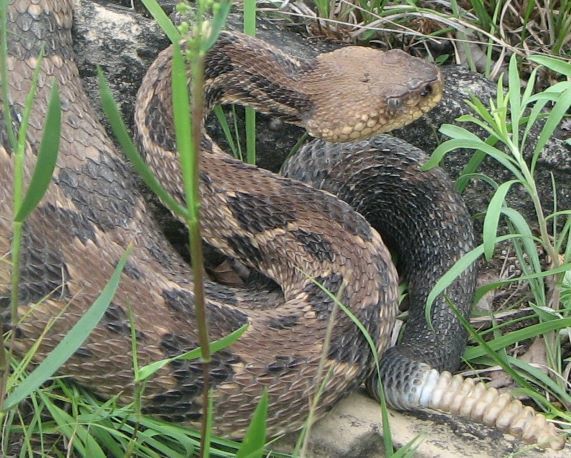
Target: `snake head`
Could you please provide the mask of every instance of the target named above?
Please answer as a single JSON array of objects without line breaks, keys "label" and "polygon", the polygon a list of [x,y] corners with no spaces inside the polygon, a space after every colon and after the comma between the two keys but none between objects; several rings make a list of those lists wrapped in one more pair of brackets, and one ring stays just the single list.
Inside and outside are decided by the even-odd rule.
[{"label": "snake head", "polygon": [[435,65],[410,55],[400,50],[393,50],[385,52],[366,47],[347,47],[328,53],[322,54],[316,58],[316,64],[305,76],[303,82],[305,90],[312,100],[312,110],[303,116],[304,126],[312,136],[335,142],[348,141],[367,137],[407,125],[437,105],[443,94],[443,80],[440,70]]}]

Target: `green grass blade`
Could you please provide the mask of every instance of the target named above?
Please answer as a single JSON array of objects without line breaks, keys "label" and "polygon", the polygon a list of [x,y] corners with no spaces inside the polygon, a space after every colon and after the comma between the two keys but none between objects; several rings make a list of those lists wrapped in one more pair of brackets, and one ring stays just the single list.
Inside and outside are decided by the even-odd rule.
[{"label": "green grass blade", "polygon": [[[136,377],[136,381],[140,382],[146,379],[152,375],[158,370],[170,362],[181,359],[187,360],[198,359],[201,355],[201,350],[199,346],[197,348],[174,357],[156,361],[140,368]],[[212,353],[219,351],[229,346],[239,339],[242,334],[248,329],[248,324],[246,324],[224,337],[220,339],[210,343],[210,349]]]},{"label": "green grass blade", "polygon": [[206,422],[206,426],[205,430],[206,432],[204,440],[204,445],[203,456],[210,457],[211,455],[210,451],[212,438],[212,428],[214,417],[214,394],[211,389],[208,398],[208,405]]},{"label": "green grass blade", "polygon": [[[532,108],[528,116],[522,140],[522,145],[527,144],[527,140],[530,132],[536,123],[540,115],[544,114],[543,110],[545,105],[550,101],[546,99],[544,100],[538,100],[534,103]],[[533,172],[534,166],[532,164],[531,168],[532,174]],[[532,99],[530,98],[528,102]]]},{"label": "green grass blade", "polygon": [[566,405],[571,405],[571,396],[565,389],[560,386],[545,373],[540,369],[533,366],[517,358],[507,356],[506,359],[510,366],[516,367],[525,372],[535,379],[535,382],[540,384],[548,389],[552,393],[553,393],[558,397],[560,401]]},{"label": "green grass blade", "polygon": [[[519,211],[511,208],[503,208],[503,212],[509,219],[515,230],[514,232],[522,236],[519,240],[523,246],[526,254],[528,258],[527,262],[520,258],[520,263],[525,274],[531,274],[537,272],[541,272],[542,268],[533,234],[527,221]],[[536,298],[539,304],[545,304],[546,302],[544,285],[542,281],[543,277],[535,277],[528,280]],[[531,263],[531,270],[526,264]]]},{"label": "green grass blade", "polygon": [[499,185],[493,179],[486,175],[482,173],[476,173],[465,170],[470,166],[470,171],[478,167],[481,162],[481,158],[478,156],[477,158],[478,152],[471,157],[473,158],[475,163],[471,165],[471,160],[456,181],[456,189],[461,193],[463,192],[470,182],[472,180],[478,180],[483,182],[489,185],[491,189],[496,189]]},{"label": "green grass blade", "polygon": [[132,141],[115,102],[110,89],[100,68],[98,68],[98,79],[101,101],[103,110],[112,128],[114,134],[124,153],[132,163],[135,170],[144,181],[147,186],[152,190],[171,211],[185,219],[188,219],[188,210],[177,202],[163,187],[147,166]]},{"label": "green grass blade", "polygon": [[[443,158],[450,152],[457,149],[470,149],[483,152],[492,157],[512,173],[518,180],[523,182],[524,178],[521,173],[517,165],[512,158],[498,149],[486,143],[478,138],[472,140],[469,135],[445,141],[436,148],[427,162],[420,169],[424,171],[429,170],[439,165]],[[441,127],[441,132],[446,134],[456,130],[455,129],[449,130],[450,129],[443,130]]]},{"label": "green grass blade", "polygon": [[531,389],[529,383],[514,370],[509,365],[506,360],[506,356],[495,352],[490,346],[474,329],[469,322],[458,309],[455,304],[450,301],[447,301],[449,306],[456,317],[469,334],[479,345],[486,353],[490,357],[499,365],[500,365],[507,374],[511,376],[518,385],[527,389]]},{"label": "green grass blade", "polygon": [[35,208],[45,194],[51,180],[56,163],[58,154],[60,140],[61,118],[61,107],[57,83],[54,83],[51,94],[36,163],[34,170],[28,189],[22,202],[14,219],[17,222],[23,222]]},{"label": "green grass blade", "polygon": [[516,53],[513,53],[510,59],[508,75],[509,81],[508,98],[509,100],[512,130],[512,142],[517,145],[519,142],[519,124],[522,113],[521,100],[521,82],[518,69]]},{"label": "green grass blade", "polygon": [[571,105],[571,87],[570,87],[560,95],[555,105],[550,112],[546,122],[543,127],[533,153],[532,166],[533,171],[538,158],[541,154],[546,144],[552,136],[554,131],[560,124],[562,119],[567,115]]},{"label": "green grass blade", "polygon": [[519,183],[515,180],[511,180],[500,185],[497,189],[489,203],[486,213],[483,226],[483,241],[485,258],[489,261],[493,257],[499,221],[505,201],[506,196],[512,185]]},{"label": "green grass blade", "polygon": [[268,395],[266,390],[264,390],[256,408],[253,414],[252,418],[241,446],[236,455],[236,458],[261,458],[264,454],[264,449],[266,434],[266,421],[268,406]]},{"label": "green grass blade", "polygon": [[210,32],[201,44],[202,51],[205,52],[213,46],[224,26],[231,7],[231,0],[218,0],[215,4],[210,28]]},{"label": "green grass blade", "polygon": [[224,137],[228,143],[234,157],[241,160],[241,154],[238,150],[236,144],[232,135],[230,129],[226,116],[221,106],[215,106],[213,111],[224,133]]},{"label": "green grass blade", "polygon": [[181,38],[182,38],[178,30],[171,21],[167,15],[160,6],[156,0],[142,0],[142,2],[146,8],[153,17],[157,22],[168,37],[172,43],[178,43]]},{"label": "green grass blade", "polygon": [[426,438],[426,434],[418,434],[406,444],[401,447],[392,454],[390,456],[393,458],[412,458],[418,455],[416,452],[418,448],[421,444]]},{"label": "green grass blade", "polygon": [[571,64],[567,61],[553,57],[540,55],[533,55],[528,58],[529,60],[535,62],[548,68],[567,77],[567,78],[571,78]]},{"label": "green grass blade", "polygon": [[[483,245],[479,245],[461,258],[439,279],[427,297],[427,301],[425,313],[428,322],[430,322],[430,310],[432,305],[438,296],[443,293],[445,289],[453,283],[456,278],[482,255],[484,251]],[[510,234],[496,238],[496,243],[497,243],[521,236]]]},{"label": "green grass blade", "polygon": [[565,92],[567,90],[571,87],[571,81],[565,81],[553,85],[548,88],[544,91],[540,93],[536,93],[529,97],[528,104],[534,102],[538,100],[542,100],[546,102],[557,102],[561,93]]},{"label": "green grass blade", "polygon": [[60,432],[64,434],[77,452],[82,456],[87,456],[97,458],[106,458],[105,454],[96,441],[85,428],[77,423],[77,419],[59,407],[48,399],[46,399],[46,406],[57,425]]},{"label": "green grass blade", "polygon": [[[192,189],[192,181],[194,174],[193,148],[191,135],[192,125],[192,121],[190,113],[189,92],[187,80],[187,69],[178,43],[173,44],[172,71],[172,89],[173,119],[175,127],[176,142],[176,146],[181,166],[181,172],[183,176],[184,189],[186,198],[190,198],[193,194]],[[187,202],[187,205],[193,206],[194,202]]]},{"label": "green grass blade", "polygon": [[[511,283],[530,280],[536,278],[543,278],[566,272],[571,269],[571,263],[566,263],[554,269],[551,269],[547,271],[543,271],[508,279],[492,282],[479,287],[475,293],[473,302],[476,303],[480,301],[487,293],[504,285]],[[522,237],[519,235],[515,235],[514,237]],[[507,238],[508,236],[502,236]]]},{"label": "green grass blade", "polygon": [[[531,339],[535,337],[552,331],[556,331],[567,327],[571,327],[571,318],[562,318],[557,320],[553,320],[528,326],[522,329],[516,330],[487,342],[486,345],[491,351],[498,351],[516,343],[527,339]],[[463,357],[467,361],[472,361],[477,358],[487,355],[489,353],[484,346],[480,345],[475,347],[471,347],[466,350]]]},{"label": "green grass blade", "polygon": [[[245,111],[246,146],[246,162],[250,164],[256,164],[256,112],[251,108],[246,106]],[[256,0],[244,0],[244,33],[254,36],[256,31]]]},{"label": "green grass blade", "polygon": [[244,33],[251,36],[254,36],[256,32],[256,0],[244,0]]},{"label": "green grass blade", "polygon": [[490,126],[494,126],[494,118],[490,113],[488,108],[484,105],[480,99],[476,97],[471,97],[471,99],[466,102],[469,107],[483,119],[488,126],[488,129],[492,128]]},{"label": "green grass blade", "polygon": [[350,318],[357,327],[367,342],[374,359],[375,367],[378,377],[378,381],[379,397],[381,401],[381,412],[383,428],[383,442],[387,455],[390,456],[394,450],[389,420],[388,409],[384,394],[384,388],[380,376],[380,363],[377,346],[363,324],[353,312],[325,287],[314,279],[308,276],[312,281],[316,285]]},{"label": "green grass blade", "polygon": [[0,90],[2,95],[2,99],[5,124],[7,134],[10,147],[14,150],[16,149],[17,140],[13,125],[12,114],[10,109],[9,84],[8,76],[7,55],[8,42],[7,33],[7,13],[8,3],[4,0],[0,0]]},{"label": "green grass blade", "polygon": [[122,256],[117,265],[112,276],[97,299],[70,330],[59,344],[53,349],[33,372],[24,380],[15,389],[5,400],[4,409],[8,409],[16,405],[45,382],[63,365],[84,342],[103,316],[114,296],[119,284],[122,271],[131,252],[129,247]]}]

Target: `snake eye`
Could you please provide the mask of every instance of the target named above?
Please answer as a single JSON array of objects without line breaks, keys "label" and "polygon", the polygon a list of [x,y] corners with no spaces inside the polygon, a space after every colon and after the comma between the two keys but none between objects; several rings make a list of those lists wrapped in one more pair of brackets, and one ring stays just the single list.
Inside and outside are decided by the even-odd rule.
[{"label": "snake eye", "polygon": [[422,90],[421,89],[420,95],[421,97],[425,97],[431,94],[432,92],[432,87],[430,84],[426,84]]},{"label": "snake eye", "polygon": [[391,110],[395,110],[401,107],[401,100],[398,98],[396,98],[392,97],[394,98],[389,98],[387,102],[389,107]]}]

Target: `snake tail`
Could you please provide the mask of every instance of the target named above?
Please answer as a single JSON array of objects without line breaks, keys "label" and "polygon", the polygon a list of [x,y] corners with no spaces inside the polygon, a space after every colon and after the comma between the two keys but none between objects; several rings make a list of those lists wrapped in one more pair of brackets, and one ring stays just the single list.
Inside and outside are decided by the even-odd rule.
[{"label": "snake tail", "polygon": [[[414,376],[407,377],[408,382],[402,391],[387,389],[385,393],[389,405],[400,410],[433,410],[461,417],[496,428],[528,443],[556,450],[562,449],[565,444],[565,438],[553,423],[548,422],[543,414],[536,412],[532,407],[524,405],[508,393],[501,393],[495,388],[486,386],[485,382],[477,382],[473,379],[451,374],[447,371],[439,372],[427,365],[416,365]],[[393,371],[392,376],[399,380],[388,380],[388,385],[392,386],[403,380],[402,374]]]}]

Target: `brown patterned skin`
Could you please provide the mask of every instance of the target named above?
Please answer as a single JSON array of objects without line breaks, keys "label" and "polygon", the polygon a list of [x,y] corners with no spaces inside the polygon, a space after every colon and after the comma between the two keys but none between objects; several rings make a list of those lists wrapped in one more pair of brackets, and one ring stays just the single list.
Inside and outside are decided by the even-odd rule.
[{"label": "brown patterned skin", "polygon": [[[128,306],[133,308],[140,366],[197,347],[191,271],[163,237],[136,188],[132,173],[105,133],[81,87],[71,48],[72,0],[11,0],[8,5],[10,106],[17,124],[42,46],[45,53],[40,74],[39,89],[27,139],[26,178],[33,169],[50,88],[55,80],[60,88],[63,113],[60,152],[57,167],[47,195],[25,224],[16,351],[22,355],[42,336],[35,360],[41,360],[60,340],[102,290],[128,243],[134,246],[117,293],[106,315],[85,343],[60,371],[104,398],[118,395],[121,402],[133,400],[133,376]],[[364,218],[334,196],[231,159],[205,137],[201,160],[202,228],[206,241],[278,282],[282,293],[232,288],[209,282],[206,287],[211,339],[218,339],[248,322],[250,328],[235,345],[214,355],[210,373],[216,408],[215,432],[240,438],[264,387],[270,397],[269,432],[273,435],[300,428],[307,414],[310,399],[322,385],[316,374],[333,303],[311,279],[316,279],[342,300],[364,324],[381,353],[386,349],[397,309],[397,274],[383,240]],[[350,139],[354,132],[369,133],[409,121],[411,113],[427,111],[439,98],[441,83],[437,69],[398,52],[388,55],[359,48],[356,53],[371,53],[365,72],[355,74],[366,94],[360,99],[374,104],[361,113],[353,112],[352,104],[321,102],[319,78],[339,70],[339,89],[347,77],[346,50],[308,62],[295,61],[256,41],[256,47],[243,48],[238,61],[228,55],[244,38],[225,34],[217,46],[219,57],[209,56],[207,95],[208,103],[242,101],[270,113],[280,112],[287,119],[331,139]],[[171,135],[168,57],[167,50],[150,69],[139,95],[137,114],[138,139],[148,155],[148,161],[178,198],[180,178]],[[352,321],[342,313],[337,313],[324,370],[330,375],[323,387],[317,416],[366,380],[372,370],[373,355]],[[161,369],[144,388],[143,412],[196,426],[201,416],[202,369],[197,361],[177,361]],[[11,236],[13,160],[2,113],[0,133],[0,304],[8,304],[10,267],[7,255]],[[390,77],[378,78],[384,67],[391,68]],[[271,61],[279,71],[264,75]],[[397,62],[415,73],[397,72]],[[346,112],[345,122],[336,119],[340,112]],[[361,57],[347,62],[354,68]],[[252,73],[246,78],[242,72],[245,66]],[[380,69],[370,63],[378,57]],[[236,83],[247,81],[243,90]]]}]

